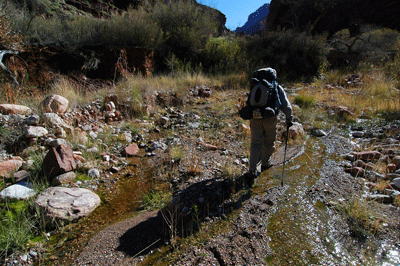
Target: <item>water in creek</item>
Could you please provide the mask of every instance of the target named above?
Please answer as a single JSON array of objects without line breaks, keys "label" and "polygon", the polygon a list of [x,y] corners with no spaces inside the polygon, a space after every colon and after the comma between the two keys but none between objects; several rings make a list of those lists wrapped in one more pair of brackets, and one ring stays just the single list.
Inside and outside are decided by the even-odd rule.
[{"label": "water in creek", "polygon": [[[314,202],[306,192],[320,179],[319,171],[326,159],[334,159],[335,154],[326,154],[324,144],[314,139],[311,147],[307,148],[302,155],[286,164],[284,175],[284,182],[287,187],[284,197],[279,201],[277,210],[270,220],[268,229],[270,238],[270,246],[273,253],[265,259],[269,265],[400,265],[399,249],[392,246],[387,247],[383,244],[368,240],[362,243],[350,237],[347,231],[338,233],[337,222],[339,218],[336,213],[321,202]],[[282,177],[282,167],[274,167],[264,178],[264,182],[274,185],[280,184]],[[337,236],[344,233],[343,237]]]}]

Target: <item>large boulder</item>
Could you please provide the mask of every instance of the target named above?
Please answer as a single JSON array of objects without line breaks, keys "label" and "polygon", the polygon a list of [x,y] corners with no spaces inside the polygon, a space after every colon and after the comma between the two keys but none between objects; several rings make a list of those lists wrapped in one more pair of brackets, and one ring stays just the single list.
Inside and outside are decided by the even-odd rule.
[{"label": "large boulder", "polygon": [[52,218],[58,218],[64,220],[72,221],[87,216],[100,205],[101,201],[99,196],[93,192],[89,190],[81,188],[50,187],[38,196],[35,202],[38,206],[42,208],[45,212],[46,217]]},{"label": "large boulder", "polygon": [[32,113],[32,110],[28,107],[20,105],[10,104],[0,104],[0,113],[7,115],[15,114],[26,115]]},{"label": "large boulder", "polygon": [[53,146],[46,155],[43,161],[43,169],[47,175],[50,181],[55,177],[62,174],[72,171],[76,169],[76,163],[74,157],[73,151],[71,147],[67,145],[61,145],[55,148]]},{"label": "large boulder", "polygon": [[48,113],[64,113],[68,108],[69,101],[65,98],[59,95],[54,94],[47,97],[41,102],[40,107],[43,112]]}]

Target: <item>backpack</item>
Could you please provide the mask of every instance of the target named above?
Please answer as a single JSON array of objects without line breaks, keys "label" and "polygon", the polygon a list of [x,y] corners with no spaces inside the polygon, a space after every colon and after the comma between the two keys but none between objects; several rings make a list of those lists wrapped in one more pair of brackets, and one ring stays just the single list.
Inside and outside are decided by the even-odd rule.
[{"label": "backpack", "polygon": [[281,102],[279,98],[278,87],[276,80],[276,73],[273,69],[269,68],[262,68],[254,72],[253,77],[251,81],[251,89],[248,100],[248,104],[252,107],[253,112],[252,119],[258,119],[272,116],[277,115],[279,110],[281,106]]}]

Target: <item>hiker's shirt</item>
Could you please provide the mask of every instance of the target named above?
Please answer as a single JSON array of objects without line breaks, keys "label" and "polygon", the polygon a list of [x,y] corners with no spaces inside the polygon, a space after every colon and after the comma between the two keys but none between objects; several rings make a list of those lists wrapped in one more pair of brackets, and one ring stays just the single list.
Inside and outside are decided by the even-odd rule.
[{"label": "hiker's shirt", "polygon": [[286,119],[286,121],[292,121],[293,116],[292,111],[292,107],[288,99],[283,87],[280,85],[278,85],[278,92],[281,103],[280,110],[282,110],[285,115]]}]

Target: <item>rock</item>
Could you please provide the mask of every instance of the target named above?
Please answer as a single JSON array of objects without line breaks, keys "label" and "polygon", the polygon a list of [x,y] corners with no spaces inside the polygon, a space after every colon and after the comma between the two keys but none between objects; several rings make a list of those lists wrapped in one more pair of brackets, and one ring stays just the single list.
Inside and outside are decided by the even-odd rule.
[{"label": "rock", "polygon": [[189,130],[190,129],[198,129],[200,127],[200,123],[199,122],[196,122],[192,123],[188,123]]},{"label": "rock", "polygon": [[396,165],[397,168],[400,168],[400,156],[395,156],[392,161],[391,163]]},{"label": "rock", "polygon": [[381,181],[385,179],[385,175],[383,175],[373,171],[368,171],[367,173],[366,171],[365,178],[368,180],[372,182],[376,182]]},{"label": "rock", "polygon": [[355,159],[358,160],[362,160],[367,162],[372,161],[378,160],[382,155],[383,154],[377,151],[364,151],[362,152],[358,152],[354,153]]},{"label": "rock", "polygon": [[167,145],[165,143],[159,142],[153,142],[150,147],[150,150],[153,151],[160,149],[165,150],[167,149]]},{"label": "rock", "polygon": [[71,171],[57,176],[52,180],[52,184],[56,186],[63,185],[61,184],[66,184],[71,182],[76,178],[76,174],[75,173]]},{"label": "rock", "polygon": [[48,134],[48,130],[43,127],[37,126],[29,126],[25,131],[24,135],[26,139],[27,138],[37,138],[42,137]]},{"label": "rock", "polygon": [[25,182],[29,180],[30,176],[29,172],[25,171],[27,170],[22,170],[20,171],[19,171],[13,174],[14,182],[16,183]]},{"label": "rock", "polygon": [[345,160],[347,160],[353,162],[355,161],[355,156],[352,154],[344,154],[343,156]]},{"label": "rock", "polygon": [[52,218],[59,218],[65,220],[71,221],[87,216],[96,208],[100,205],[100,199],[98,195],[89,190],[80,188],[51,187],[46,190],[41,194],[37,198],[35,202],[38,206],[44,209],[47,217]]},{"label": "rock", "polygon": [[363,138],[365,135],[365,133],[361,131],[354,131],[356,132],[352,132],[352,136],[355,138]]},{"label": "rock", "polygon": [[400,178],[397,178],[393,179],[390,183],[390,184],[394,189],[399,190],[400,190]]},{"label": "rock", "polygon": [[74,153],[74,158],[76,162],[77,162],[77,161],[81,163],[85,163],[86,162],[85,157],[84,159],[81,155],[75,154]]},{"label": "rock", "polygon": [[112,102],[114,105],[114,109],[115,107],[115,106],[119,105],[118,95],[114,94],[109,94],[105,96],[104,103],[108,103]]},{"label": "rock", "polygon": [[60,116],[54,113],[43,113],[41,117],[44,123],[48,126],[55,129],[59,128],[64,130],[68,132],[72,132],[73,130],[73,128],[66,123],[65,122]]},{"label": "rock", "polygon": [[94,154],[99,153],[99,148],[97,147],[93,147],[88,149],[85,151],[88,153]]},{"label": "rock", "polygon": [[21,183],[10,186],[6,188],[0,192],[0,198],[3,199],[18,200],[22,200],[27,199],[35,195],[35,191],[31,188],[30,189],[31,184],[26,182],[22,183]]},{"label": "rock", "polygon": [[350,173],[353,177],[364,177],[365,175],[365,170],[363,168],[354,166],[350,168],[346,168],[345,171],[346,173]]},{"label": "rock", "polygon": [[322,137],[327,136],[327,133],[325,131],[318,129],[314,129],[312,130],[311,131],[311,135],[318,137]]},{"label": "rock", "polygon": [[400,174],[392,173],[388,173],[385,175],[385,179],[388,180],[392,180],[398,178],[400,178]]},{"label": "rock", "polygon": [[69,101],[65,98],[59,95],[54,94],[47,97],[40,103],[40,107],[43,112],[48,113],[64,113],[68,108]]},{"label": "rock", "polygon": [[372,201],[374,201],[385,204],[391,204],[393,201],[392,197],[391,197],[388,195],[377,194],[375,195],[370,195],[366,196],[366,199]]},{"label": "rock", "polygon": [[20,105],[10,104],[0,104],[0,113],[7,115],[16,114],[26,115],[32,113],[32,110],[28,107]]},{"label": "rock", "polygon": [[209,88],[205,86],[201,86],[198,90],[198,96],[202,97],[206,97],[207,98],[211,96],[212,92],[213,91]]},{"label": "rock", "polygon": [[72,171],[76,169],[76,164],[73,156],[73,152],[71,147],[67,145],[61,145],[55,148],[53,146],[49,151],[45,157],[43,161],[43,169],[47,175],[50,180],[55,177],[62,174]]},{"label": "rock", "polygon": [[202,142],[198,142],[197,144],[202,146],[209,150],[215,151],[218,150],[218,147],[213,145]]},{"label": "rock", "polygon": [[58,139],[52,140],[50,141],[49,144],[51,147],[57,147],[61,145],[67,145],[67,141],[66,140],[61,138],[56,138]]},{"label": "rock", "polygon": [[139,154],[140,150],[137,144],[133,143],[135,144],[132,144],[124,148],[122,152],[122,155],[127,156],[135,156]]},{"label": "rock", "polygon": [[23,163],[23,162],[22,158],[18,157],[14,157],[14,158],[4,161],[1,161],[0,164],[0,177],[4,177],[8,178],[9,177],[13,174],[18,171],[18,169],[22,167]]},{"label": "rock", "polygon": [[305,134],[304,128],[303,127],[300,123],[294,122],[292,126],[289,129],[289,138],[292,139],[302,138]]},{"label": "rock", "polygon": [[93,178],[100,178],[100,171],[97,169],[90,169],[88,172],[88,177]]},{"label": "rock", "polygon": [[397,167],[395,164],[388,164],[386,170],[388,173],[394,173],[396,171]]},{"label": "rock", "polygon": [[123,134],[124,138],[127,143],[131,143],[133,141],[132,138],[132,134],[128,132],[124,132]]},{"label": "rock", "polygon": [[114,166],[112,167],[108,170],[112,173],[118,173],[120,170],[120,168]]},{"label": "rock", "polygon": [[27,125],[30,126],[37,126],[39,124],[40,118],[38,115],[32,115],[28,117],[24,120]]},{"label": "rock", "polygon": [[158,120],[158,124],[161,126],[167,125],[169,123],[170,119],[168,117],[162,116],[164,117],[160,117]]},{"label": "rock", "polygon": [[97,139],[98,135],[98,134],[93,131],[89,131],[88,135],[93,139]]}]

